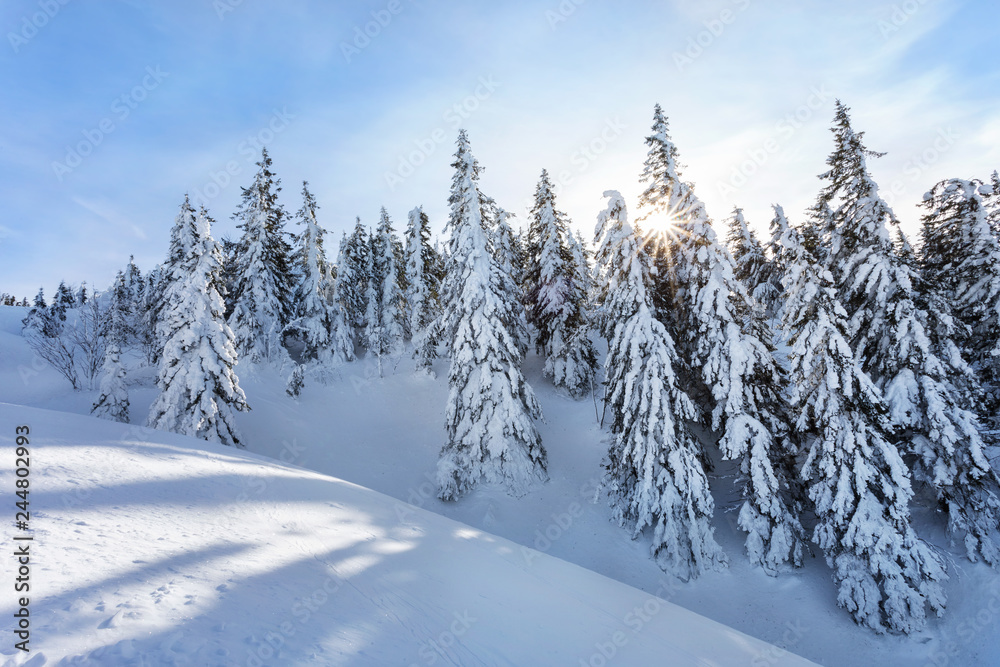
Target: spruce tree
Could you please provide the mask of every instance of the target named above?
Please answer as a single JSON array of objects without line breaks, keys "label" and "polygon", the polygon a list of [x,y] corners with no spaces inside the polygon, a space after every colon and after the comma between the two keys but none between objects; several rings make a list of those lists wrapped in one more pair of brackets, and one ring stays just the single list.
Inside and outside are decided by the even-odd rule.
[{"label": "spruce tree", "polygon": [[[499,266],[502,283],[500,288],[505,298],[523,304],[524,294],[521,284],[515,280],[515,265],[517,258],[516,237],[508,221],[513,215],[490,200],[485,205],[484,222],[489,233],[488,242],[493,256]],[[526,316],[523,308],[512,311],[510,319],[504,323],[505,328],[510,332],[522,356],[526,354],[529,346],[530,338]]]},{"label": "spruce tree", "polygon": [[340,243],[336,265],[337,269],[336,276],[328,278],[332,283],[332,295],[333,331],[332,350],[335,360],[341,363],[346,363],[355,359],[354,329],[348,299],[354,288],[353,282],[357,280],[354,270],[347,258],[347,243],[345,234]]},{"label": "spruce tree", "polygon": [[290,248],[284,229],[285,212],[276,199],[281,190],[280,183],[271,170],[272,162],[265,148],[257,165],[258,169],[250,186],[242,189],[242,200],[233,218],[238,221],[237,226],[243,233],[235,249],[234,264],[233,311],[228,320],[236,337],[236,345],[240,356],[252,362],[271,361],[284,361],[286,353],[283,347],[282,334],[291,314],[292,278],[289,256]]},{"label": "spruce tree", "polygon": [[295,305],[294,317],[285,330],[300,339],[303,345],[302,362],[317,364],[321,367],[329,367],[333,362],[332,348],[335,324],[332,309],[326,297],[326,259],[323,244],[324,231],[319,225],[316,216],[317,204],[313,195],[308,189],[308,182],[303,182],[303,204],[296,217],[303,230],[297,235],[298,247],[295,254],[299,278],[295,291],[294,301]]},{"label": "spruce tree", "polygon": [[129,308],[131,299],[124,273],[119,270],[110,295],[110,311],[111,321],[107,333],[108,337],[103,364],[103,374],[100,386],[100,395],[91,408],[91,413],[99,417],[125,423],[129,423],[129,398],[125,382],[127,373],[121,361],[121,353],[127,342],[129,327]]},{"label": "spruce tree", "polygon": [[[990,535],[999,518],[994,478],[984,456],[973,393],[960,390],[967,377],[965,364],[942,326],[936,326],[938,313],[930,313],[918,304],[913,284],[918,280],[914,267],[907,260],[909,242],[898,230],[895,240],[889,228],[899,229],[891,208],[882,199],[866,165],[867,156],[880,155],[865,149],[861,135],[852,129],[847,107],[838,102],[834,129],[835,149],[829,160],[820,202],[830,205],[834,225],[827,259],[836,290],[847,317],[849,342],[862,371],[866,373],[883,394],[894,429],[889,437],[896,448],[915,456],[914,479],[932,488],[947,516],[949,530],[963,536],[969,557],[976,561],[980,555],[995,564],[1000,552]],[[992,238],[985,221],[981,227]],[[996,291],[1000,305],[1000,280]]]},{"label": "spruce tree", "polygon": [[967,360],[979,377],[984,395],[980,413],[994,428],[1000,428],[1000,342],[996,333],[1000,330],[1000,241],[993,232],[988,220],[989,212],[980,192],[992,192],[992,186],[985,186],[978,180],[951,179],[939,183],[926,195],[923,204],[929,211],[923,216],[921,258],[921,265],[924,282],[941,290],[961,325],[956,340]]},{"label": "spruce tree", "polygon": [[727,242],[734,263],[734,277],[741,281],[746,289],[759,303],[764,304],[773,301],[774,297],[771,287],[767,280],[770,273],[770,266],[762,245],[753,231],[746,222],[742,209],[734,208],[728,227]]},{"label": "spruce tree", "polygon": [[241,446],[232,412],[249,410],[234,369],[237,360],[234,334],[224,319],[224,303],[220,293],[222,256],[219,244],[211,237],[211,220],[203,208],[197,216],[194,241],[187,256],[180,257],[180,265],[189,267],[185,276],[178,268],[166,289],[160,323],[160,335],[165,341],[157,383],[159,394],[152,404],[148,420],[148,427],[174,432],[228,445]]},{"label": "spruce tree", "polygon": [[782,282],[786,264],[780,240],[791,226],[781,205],[775,204],[771,206],[775,214],[769,225],[770,238],[764,249],[769,257],[764,282],[759,289],[762,303],[767,317],[772,318],[780,316],[782,309],[782,298],[783,291]]},{"label": "spruce tree", "polygon": [[946,603],[940,582],[946,579],[944,569],[932,551],[916,536],[910,524],[908,506],[912,496],[909,474],[896,447],[887,439],[892,423],[880,392],[858,364],[847,340],[849,325],[829,272],[817,265],[804,248],[798,231],[788,228],[781,240],[788,266],[784,280],[787,301],[783,323],[792,346],[789,356],[792,409],[798,416],[795,428],[806,436],[808,455],[802,470],[817,520],[812,539],[823,550],[839,588],[838,601],[859,623],[878,631],[913,632],[924,625],[927,604],[940,615]]},{"label": "spruce tree", "polygon": [[521,316],[521,307],[503,288],[510,281],[489,249],[486,201],[478,186],[480,168],[471,151],[466,131],[459,130],[450,198],[448,270],[443,287],[443,326],[450,347],[449,394],[446,416],[447,441],[440,455],[437,477],[441,499],[455,499],[481,482],[502,484],[514,495],[524,494],[533,481],[546,481],[546,453],[533,420],[542,414],[532,390],[521,373],[522,354],[506,324]]},{"label": "spruce tree", "polygon": [[338,263],[337,295],[358,342],[364,344],[364,332],[367,307],[366,295],[369,282],[369,257],[371,245],[368,233],[357,216],[355,226],[350,236],[342,240],[341,249],[342,258]]},{"label": "spruce tree", "polygon": [[670,138],[666,119],[658,104],[654,111],[653,133],[646,140],[649,150],[640,181],[648,184],[639,201],[647,236],[646,247],[655,265],[650,298],[656,315],[666,327],[686,364],[674,369],[693,397],[709,406],[711,428],[722,435],[718,445],[726,458],[740,461],[744,503],[739,515],[739,526],[747,532],[746,548],[749,558],[771,574],[786,560],[798,565],[801,556],[800,529],[790,481],[796,450],[788,432],[788,414],[782,395],[784,384],[783,372],[775,360],[767,333],[744,286],[735,278],[732,257],[719,242],[703,204],[677,171],[677,150]]},{"label": "spruce tree", "polygon": [[402,299],[395,253],[393,249],[394,230],[386,209],[382,207],[380,214],[380,219],[377,229],[371,236],[371,242],[368,260],[368,279],[365,342],[369,353],[378,359],[380,376],[382,372],[382,357],[396,353],[403,337],[403,324]]},{"label": "spruce tree", "polygon": [[417,361],[418,368],[429,369],[433,361],[437,356],[437,334],[435,324],[440,314],[440,285],[433,269],[435,261],[434,250],[430,243],[429,219],[421,206],[409,211],[406,235],[406,277],[407,289],[405,301],[408,311],[408,326],[414,348],[414,357]]},{"label": "spruce tree", "polygon": [[647,289],[649,271],[639,237],[628,222],[624,200],[617,191],[607,191],[608,208],[599,215],[597,264],[600,275],[601,302],[608,315],[603,335],[609,340],[609,351],[605,361],[612,436],[606,467],[607,487],[616,520],[637,538],[647,526],[653,529],[651,550],[659,566],[683,580],[723,565],[727,559],[715,540],[711,521],[715,506],[699,455],[699,446],[688,425],[697,415],[693,402],[681,388],[675,370],[678,360],[672,338],[664,326],[653,317]]},{"label": "spruce tree", "polygon": [[[524,298],[529,323],[537,328],[536,349],[545,355],[544,373],[557,386],[564,387],[573,397],[581,397],[589,390],[596,365],[596,355],[589,341],[586,317],[586,284],[580,284],[574,257],[574,241],[567,216],[556,208],[555,197],[547,171],[543,170],[537,187],[528,230],[528,238],[525,256],[525,283]],[[514,245],[513,241],[509,242],[512,268],[514,264]]]}]

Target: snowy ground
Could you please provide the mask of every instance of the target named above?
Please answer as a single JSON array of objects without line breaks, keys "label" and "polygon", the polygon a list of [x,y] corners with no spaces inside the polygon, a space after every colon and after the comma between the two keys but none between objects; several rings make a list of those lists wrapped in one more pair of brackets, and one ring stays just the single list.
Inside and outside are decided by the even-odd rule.
[{"label": "snowy ground", "polygon": [[[838,606],[829,570],[817,552],[802,569],[771,578],[746,564],[740,534],[733,525],[737,495],[730,466],[720,465],[712,476],[717,498],[728,499],[716,511],[717,538],[730,555],[730,568],[687,583],[671,582],[649,558],[647,540],[633,541],[614,523],[603,499],[592,502],[605,447],[592,400],[576,402],[554,391],[541,377],[536,358],[526,368],[547,417],[540,430],[549,454],[550,482],[517,499],[495,489],[482,489],[454,504],[437,501],[431,477],[443,437],[446,367],[438,366],[438,379],[413,374],[407,358],[383,379],[368,360],[347,366],[330,386],[309,383],[297,402],[284,395],[284,379],[271,371],[239,372],[253,412],[237,416],[249,451],[354,483],[471,526],[449,523],[351,485],[288,468],[248,464],[237,452],[206,446],[215,458],[205,459],[178,451],[193,442],[162,433],[129,455],[135,462],[112,487],[140,492],[71,508],[51,509],[47,520],[67,525],[81,520],[95,527],[62,539],[51,574],[65,588],[89,593],[95,606],[74,607],[63,590],[56,635],[75,627],[76,637],[90,637],[112,619],[140,579],[156,584],[134,603],[153,609],[156,588],[197,580],[183,594],[202,597],[174,616],[147,613],[154,643],[132,637],[137,650],[171,643],[175,631],[201,627],[198,651],[229,650],[206,664],[243,664],[250,644],[237,644],[233,633],[260,638],[301,598],[308,596],[330,564],[348,563],[346,573],[380,578],[351,599],[361,608],[331,619],[325,630],[303,628],[293,659],[307,662],[310,650],[345,651],[359,662],[377,661],[378,654],[355,651],[392,650],[388,664],[431,664],[418,654],[421,643],[447,631],[450,615],[479,600],[494,613],[507,639],[473,640],[472,629],[453,650],[469,650],[488,663],[586,665],[606,629],[591,617],[620,625],[630,605],[650,598],[626,587],[608,598],[606,579],[563,565],[558,576],[538,578],[536,563],[558,563],[513,545],[524,545],[657,596],[747,634],[826,665],[964,665],[1000,663],[1000,586],[995,572],[961,558],[961,550],[948,547],[936,517],[915,516],[917,531],[942,549],[949,561],[949,611],[912,637],[877,636],[856,626]],[[0,401],[81,414],[88,413],[94,392],[75,392],[49,368],[33,368],[30,352],[18,334],[20,309],[0,307]],[[75,464],[91,470],[76,481],[98,491],[107,484],[94,462],[114,460],[90,423],[63,416],[55,424],[87,434],[68,439],[58,459],[37,468],[69,489],[68,445],[91,441],[93,451]],[[649,664],[665,664],[661,641],[676,641],[672,620],[638,635],[658,635],[649,645],[628,639],[636,656],[618,655],[607,664],[636,664],[648,648]],[[66,557],[77,549],[103,559],[95,533],[129,574],[97,565],[83,577]],[[472,581],[489,592],[412,608],[428,592],[457,589]],[[459,554],[465,540],[485,554],[482,566],[460,568],[438,552]],[[758,644],[735,659],[720,658],[718,664],[776,665],[777,649],[761,655]],[[134,421],[142,424],[154,393],[148,383],[131,391]],[[394,624],[379,626],[378,602],[416,629],[403,638]],[[562,653],[538,663],[511,651],[558,644]],[[194,514],[201,521],[227,516],[223,531],[182,527]],[[408,588],[396,582],[408,576],[440,577],[438,586]],[[188,474],[193,498],[178,497],[170,474]],[[257,592],[230,605],[214,586]],[[265,621],[249,611],[271,598],[277,610]],[[3,407],[4,438],[21,408]],[[353,522],[345,536],[329,527],[335,521]],[[231,616],[232,627],[214,633],[210,625]],[[704,642],[706,651],[723,644],[724,632]],[[456,652],[449,660],[469,665],[470,654]],[[119,587],[121,598],[95,609]],[[131,530],[138,533],[123,555],[122,546]],[[601,605],[619,594],[623,607]],[[171,465],[154,465],[145,455],[166,459]],[[568,621],[570,612],[586,615],[584,620]],[[108,516],[123,517],[113,531]],[[166,546],[153,536],[168,533]],[[310,549],[326,561],[309,560]]]}]

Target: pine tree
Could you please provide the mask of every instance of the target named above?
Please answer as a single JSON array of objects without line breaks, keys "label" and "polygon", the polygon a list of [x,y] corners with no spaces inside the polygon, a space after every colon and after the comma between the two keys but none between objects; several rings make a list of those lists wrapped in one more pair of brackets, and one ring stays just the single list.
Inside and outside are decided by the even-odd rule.
[{"label": "pine tree", "polygon": [[[596,366],[596,355],[589,340],[586,316],[586,285],[578,283],[578,273],[574,260],[574,241],[567,216],[556,208],[555,197],[547,171],[543,170],[537,187],[529,225],[525,261],[525,302],[529,323],[537,328],[536,349],[545,355],[544,374],[575,397],[581,397],[589,390]],[[514,263],[514,245],[511,239],[509,252],[511,268]]]},{"label": "pine tree", "polygon": [[75,297],[75,307],[80,307],[84,306],[87,302],[89,298],[88,292],[87,290],[86,281],[83,281],[77,291]]},{"label": "pine tree", "polygon": [[91,413],[96,416],[124,423],[129,423],[129,399],[125,381],[127,373],[121,361],[121,352],[127,342],[129,328],[128,324],[129,306],[131,299],[124,273],[119,271],[112,289],[110,309],[111,321],[108,331],[108,336],[103,365],[103,374],[100,386],[100,395],[91,408]]},{"label": "pine tree", "polygon": [[912,496],[908,471],[897,450],[887,438],[891,425],[887,408],[876,386],[860,368],[849,345],[847,316],[832,285],[832,276],[809,257],[796,230],[788,228],[781,241],[788,262],[784,283],[788,297],[783,323],[793,348],[790,353],[791,405],[798,418],[795,428],[808,437],[808,454],[802,472],[817,518],[812,540],[822,548],[839,588],[838,603],[852,613],[856,621],[877,631],[913,632],[924,625],[927,604],[940,615],[946,602],[940,583],[947,578],[940,562],[911,529],[908,506]]},{"label": "pine tree", "polygon": [[376,230],[371,236],[371,243],[368,261],[368,279],[365,342],[369,353],[378,359],[380,375],[382,374],[382,357],[396,353],[403,337],[403,326],[402,297],[398,280],[399,276],[393,246],[394,230],[386,209],[382,207],[380,214],[380,221]]},{"label": "pine tree", "polygon": [[360,343],[364,344],[363,332],[366,324],[365,320],[367,309],[366,294],[369,282],[369,257],[371,245],[365,228],[358,217],[352,234],[343,240],[341,246],[341,259],[338,263],[338,276],[336,292],[357,339]]},{"label": "pine tree", "polygon": [[677,171],[678,151],[670,139],[666,120],[658,104],[654,111],[653,133],[645,142],[650,146],[641,180],[648,184],[639,201],[647,231],[646,251],[652,255],[655,272],[650,298],[658,318],[666,327],[686,364],[674,368],[691,395],[711,406],[710,427],[721,434],[720,447],[724,457],[740,461],[744,502],[739,515],[739,526],[747,532],[746,550],[750,559],[772,574],[785,561],[800,563],[800,526],[794,510],[794,490],[789,483],[796,449],[788,434],[788,414],[782,397],[784,378],[773,356],[766,329],[755,314],[752,299],[735,275],[731,256],[718,241],[704,206],[688,183],[682,181]]},{"label": "pine tree", "polygon": [[760,299],[765,311],[766,317],[771,318],[779,316],[782,310],[782,296],[783,290],[782,283],[786,263],[780,240],[791,226],[781,205],[776,204],[772,206],[774,214],[769,226],[770,238],[764,249],[769,258],[764,281],[759,289]]},{"label": "pine tree", "polygon": [[[895,431],[889,436],[895,447],[917,458],[912,470],[916,480],[931,487],[946,512],[951,533],[964,534],[968,556],[975,561],[980,555],[996,564],[1000,551],[990,536],[1000,517],[994,477],[985,458],[973,394],[959,390],[969,373],[936,314],[922,309],[915,300],[914,284],[918,279],[914,267],[906,262],[909,243],[898,231],[895,240],[889,230],[899,226],[894,214],[881,197],[866,167],[866,157],[876,155],[864,147],[861,134],[853,131],[847,107],[838,102],[834,131],[836,148],[828,162],[831,168],[822,178],[827,182],[819,201],[831,205],[833,223],[828,265],[847,317],[849,342],[862,371],[867,374],[882,393]],[[993,239],[987,224],[981,224],[987,236]],[[996,295],[1000,314],[1000,279]],[[977,183],[967,187],[974,196]]]},{"label": "pine tree", "polygon": [[354,283],[357,279],[353,268],[347,258],[347,244],[345,235],[341,241],[338,252],[336,276],[328,278],[332,283],[333,311],[333,334],[332,349],[334,357],[340,364],[355,360],[355,350],[352,320],[347,299],[344,295],[354,289]]},{"label": "pine tree", "polygon": [[326,259],[323,244],[324,231],[319,225],[316,216],[317,204],[313,195],[308,189],[308,182],[303,182],[303,205],[296,215],[303,230],[297,236],[298,246],[295,255],[299,277],[294,299],[295,307],[294,317],[285,330],[300,339],[303,345],[302,358],[305,363],[315,363],[322,367],[329,367],[333,362],[332,346],[335,326],[333,310],[326,297]]},{"label": "pine tree", "polygon": [[271,160],[265,148],[262,152],[258,170],[250,187],[242,189],[242,201],[233,218],[238,221],[237,227],[244,232],[235,249],[234,268],[233,311],[229,318],[229,323],[235,333],[237,349],[241,357],[253,362],[284,360],[286,354],[282,345],[282,334],[291,314],[292,279],[289,258],[290,249],[284,229],[285,212],[277,200],[277,194],[281,191],[280,182],[271,171]]},{"label": "pine tree", "polygon": [[647,527],[653,528],[652,554],[661,568],[685,580],[708,569],[717,569],[727,561],[716,541],[711,523],[715,505],[699,455],[699,447],[687,424],[696,418],[696,407],[680,386],[674,369],[678,361],[672,338],[664,326],[652,316],[651,301],[647,293],[648,271],[639,238],[628,223],[624,200],[618,192],[608,190],[609,206],[598,217],[597,235],[601,244],[596,257],[601,277],[601,302],[608,315],[604,334],[610,343],[605,365],[613,437],[606,464],[607,486],[616,520],[636,537]]},{"label": "pine tree", "polygon": [[991,176],[991,183],[989,187],[989,194],[986,198],[986,204],[989,212],[987,216],[995,236],[1000,239],[1000,173],[995,170]]},{"label": "pine tree", "polygon": [[410,211],[406,233],[406,275],[407,291],[405,301],[407,305],[409,329],[414,347],[414,357],[417,361],[418,368],[429,369],[433,361],[437,356],[437,333],[435,324],[440,314],[440,285],[433,269],[435,261],[434,250],[430,243],[429,219],[420,206]]},{"label": "pine tree", "polygon": [[488,230],[484,216],[486,199],[478,189],[480,167],[472,154],[466,132],[459,131],[450,202],[449,268],[443,288],[443,327],[450,345],[449,396],[446,412],[447,442],[440,455],[437,477],[441,499],[455,499],[481,482],[504,484],[512,495],[523,494],[533,480],[546,481],[546,453],[532,419],[542,416],[532,390],[521,373],[522,354],[505,324],[520,316],[521,306],[506,294],[502,285],[510,280],[489,251]]},{"label": "pine tree", "polygon": [[234,369],[236,362],[235,335],[224,320],[224,303],[220,293],[222,256],[219,245],[211,236],[211,220],[203,208],[197,216],[194,242],[188,256],[179,257],[180,265],[189,267],[187,275],[177,272],[164,293],[165,304],[160,321],[160,335],[165,342],[157,383],[159,393],[150,410],[148,426],[228,445],[241,446],[233,418],[233,411],[244,411],[249,409]]},{"label": "pine tree", "polygon": [[993,234],[988,219],[988,210],[979,192],[993,190],[976,180],[951,179],[937,184],[925,197],[924,205],[929,211],[923,216],[921,262],[924,282],[939,288],[961,325],[956,341],[979,378],[985,395],[980,413],[995,428],[1000,427],[1000,346],[997,334],[1000,329],[1000,240]]},{"label": "pine tree", "polygon": [[767,279],[770,272],[769,262],[762,245],[753,230],[749,228],[741,208],[734,208],[729,224],[727,239],[728,246],[734,262],[734,276],[741,281],[748,292],[761,304],[772,301],[773,293]]},{"label": "pine tree", "polygon": [[65,322],[67,310],[76,307],[76,301],[71,291],[64,281],[60,281],[50,307],[50,313],[60,321]]},{"label": "pine tree", "polygon": [[[499,266],[502,282],[500,289],[505,299],[518,303],[523,303],[524,295],[521,284],[515,280],[515,263],[517,259],[516,238],[508,220],[514,216],[490,200],[485,205],[484,222],[489,233],[488,241],[493,257]],[[523,358],[529,347],[530,337],[527,321],[523,308],[512,310],[510,319],[504,322],[504,326],[511,335]]]}]

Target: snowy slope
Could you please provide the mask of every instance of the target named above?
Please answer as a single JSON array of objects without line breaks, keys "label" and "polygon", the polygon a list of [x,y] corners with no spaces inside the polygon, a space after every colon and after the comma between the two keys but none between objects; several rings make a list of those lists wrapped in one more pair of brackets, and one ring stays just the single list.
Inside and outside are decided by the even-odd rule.
[{"label": "snowy slope", "polygon": [[[800,658],[643,592],[571,564],[353,484],[228,448],[178,436],[62,413],[0,403],[0,451],[5,452],[0,485],[7,499],[12,487],[12,450],[15,425],[31,427],[32,620],[31,655],[14,654],[8,632],[1,648],[6,665],[51,664],[64,660],[86,665],[434,665],[543,665],[668,664],[674,665],[809,664]],[[0,616],[10,619],[13,611],[9,594],[4,596]],[[13,531],[5,520],[5,545]]]}]

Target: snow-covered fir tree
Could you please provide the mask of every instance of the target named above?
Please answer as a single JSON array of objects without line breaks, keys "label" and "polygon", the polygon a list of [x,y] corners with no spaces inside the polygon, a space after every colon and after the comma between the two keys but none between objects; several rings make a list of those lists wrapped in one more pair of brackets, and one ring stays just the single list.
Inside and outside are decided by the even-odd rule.
[{"label": "snow-covered fir tree", "polygon": [[739,514],[739,526],[747,532],[746,548],[749,558],[771,574],[786,560],[798,565],[801,555],[800,530],[791,483],[796,448],[788,435],[788,412],[782,396],[784,381],[782,372],[773,355],[767,333],[759,317],[755,317],[752,299],[735,275],[731,256],[719,242],[706,211],[690,184],[682,181],[677,170],[678,152],[670,138],[666,119],[658,104],[654,111],[653,133],[645,139],[649,149],[641,180],[648,185],[640,197],[641,220],[647,236],[646,251],[652,255],[655,272],[650,295],[655,314],[666,327],[686,364],[674,369],[692,397],[709,405],[711,430],[721,434],[719,445],[724,457],[740,461],[744,502]]},{"label": "snow-covered fir tree", "polygon": [[334,361],[332,348],[335,326],[333,309],[326,297],[326,259],[323,244],[324,230],[320,227],[316,217],[317,204],[315,198],[309,190],[307,182],[303,182],[303,205],[297,213],[297,219],[302,228],[297,237],[298,246],[294,254],[299,278],[294,294],[294,316],[285,329],[302,342],[302,362],[317,364],[321,367],[329,367]]},{"label": "snow-covered fir tree", "polygon": [[994,232],[998,239],[1000,239],[1000,172],[995,170],[991,176],[991,180],[985,200],[988,209],[988,213],[987,217]]},{"label": "snow-covered fir tree", "polygon": [[792,346],[789,356],[792,409],[797,416],[796,429],[805,435],[808,454],[802,470],[817,520],[812,539],[824,552],[839,588],[838,601],[859,623],[878,631],[912,632],[924,626],[927,606],[941,614],[945,601],[941,583],[946,577],[943,567],[928,546],[918,539],[910,524],[908,507],[912,496],[909,473],[898,451],[886,436],[892,426],[889,411],[879,391],[857,363],[847,339],[848,317],[833,287],[833,277],[809,256],[796,229],[788,228],[781,240],[787,263],[784,281],[787,299],[783,323]]},{"label": "snow-covered fir tree", "polygon": [[271,361],[284,361],[286,354],[282,339],[285,326],[290,319],[293,287],[289,256],[290,248],[284,228],[285,212],[277,200],[277,194],[281,191],[280,182],[271,171],[272,161],[265,148],[257,165],[258,169],[250,186],[242,189],[242,200],[234,217],[243,233],[236,246],[233,261],[234,284],[232,298],[233,310],[229,318],[240,357],[252,362]]},{"label": "snow-covered fir tree", "polygon": [[337,269],[336,275],[332,276],[328,267],[328,281],[331,285],[333,328],[332,351],[335,360],[340,364],[355,360],[354,328],[352,324],[349,307],[343,294],[354,287],[348,287],[349,282],[355,280],[353,269],[346,257],[347,245],[345,236],[340,243],[336,265]]},{"label": "snow-covered fir tree", "polygon": [[[484,220],[489,233],[488,241],[492,254],[500,268],[500,275],[502,279],[501,290],[507,300],[511,300],[521,303],[524,299],[523,287],[515,279],[517,255],[516,236],[509,222],[513,215],[484,197]],[[512,318],[504,323],[506,330],[510,333],[522,356],[527,352],[531,340],[526,316],[523,309],[518,309],[512,312]]]},{"label": "snow-covered fir tree", "polygon": [[742,209],[737,207],[733,211],[728,226],[727,243],[733,259],[735,277],[742,282],[747,291],[762,305],[774,302],[773,286],[767,280],[771,268],[763,246],[746,221]]},{"label": "snow-covered fir tree", "polygon": [[649,269],[640,239],[628,222],[624,200],[617,191],[603,193],[609,200],[607,209],[599,215],[596,233],[599,243],[596,260],[600,277],[600,301],[608,315],[603,333],[610,343],[605,363],[612,436],[607,463],[607,487],[616,519],[637,537],[648,527],[653,530],[651,551],[661,568],[685,580],[708,569],[715,569],[727,562],[710,526],[715,506],[700,455],[700,448],[688,425],[696,416],[695,406],[680,386],[675,370],[678,360],[672,338],[664,326],[653,317],[647,289]]},{"label": "snow-covered fir tree", "polygon": [[352,234],[342,239],[337,273],[336,293],[357,341],[364,345],[364,332],[367,307],[366,295],[369,283],[369,257],[371,246],[368,233],[358,216]]},{"label": "snow-covered fir tree", "polygon": [[211,219],[203,208],[196,220],[196,235],[188,256],[180,258],[179,266],[189,267],[185,276],[178,269],[166,289],[160,322],[161,336],[165,341],[157,382],[159,393],[152,405],[147,423],[149,427],[187,435],[228,445],[241,446],[232,412],[249,410],[234,369],[237,360],[234,333],[224,319],[224,303],[220,293],[222,256],[220,247],[211,235]]},{"label": "snow-covered fir tree", "polygon": [[365,343],[368,353],[378,359],[380,375],[382,374],[382,358],[397,351],[403,338],[403,306],[396,257],[393,247],[394,230],[388,213],[383,206],[380,213],[380,220],[378,226],[372,235],[368,263],[368,284],[366,296],[367,308],[366,314]]},{"label": "snow-covered fir tree", "polygon": [[503,484],[511,494],[523,494],[534,481],[546,481],[547,456],[533,420],[541,417],[540,406],[521,372],[522,354],[506,325],[517,317],[523,317],[522,307],[502,287],[509,280],[490,251],[486,215],[486,199],[478,189],[480,167],[472,155],[466,131],[459,131],[450,198],[448,270],[443,287],[443,329],[450,348],[449,395],[446,413],[447,442],[441,452],[437,475],[441,499],[456,499],[481,482]]},{"label": "snow-covered fir tree", "polygon": [[920,261],[924,282],[940,290],[961,324],[956,340],[983,385],[984,399],[980,414],[995,428],[1000,428],[1000,338],[996,335],[1000,328],[1000,240],[993,232],[988,220],[989,212],[980,192],[992,192],[992,186],[987,186],[976,180],[951,179],[938,183],[925,197],[923,204],[929,211],[923,217],[921,254]]},{"label": "snow-covered fir tree", "polygon": [[108,328],[99,397],[92,406],[91,413],[96,416],[124,423],[129,423],[129,400],[126,383],[127,372],[121,360],[121,354],[128,341],[131,294],[123,272],[119,270],[110,295],[110,324]]},{"label": "snow-covered fir tree", "polygon": [[[940,324],[930,331],[927,324],[945,321],[921,308],[915,300],[916,271],[900,254],[889,227],[899,228],[891,208],[882,200],[866,166],[866,157],[877,154],[864,148],[861,135],[851,128],[848,108],[838,101],[834,132],[836,148],[828,162],[830,169],[822,178],[827,182],[819,200],[830,205],[833,219],[828,266],[848,320],[847,332],[856,360],[883,394],[894,429],[891,439],[896,447],[917,457],[912,471],[917,481],[931,486],[947,515],[949,530],[963,537],[969,558],[976,561],[980,555],[995,564],[1000,553],[991,536],[999,516],[995,494],[996,481],[985,458],[973,393],[959,390],[967,381],[967,366]],[[909,244],[901,233],[896,234],[904,254]],[[984,220],[982,226],[989,239],[993,236]],[[1000,312],[1000,280],[996,295]]]},{"label": "snow-covered fir tree", "polygon": [[82,307],[87,303],[90,296],[87,289],[87,285],[86,281],[83,281],[77,290],[75,296],[75,307]]},{"label": "snow-covered fir tree", "polygon": [[440,315],[440,284],[434,272],[435,252],[430,243],[429,219],[422,207],[417,207],[409,212],[407,229],[405,234],[406,246],[406,280],[407,288],[405,300],[408,318],[408,326],[414,349],[413,355],[417,362],[418,368],[429,369],[433,361],[437,356],[437,338],[436,323]]},{"label": "snow-covered fir tree", "polygon": [[782,310],[783,279],[785,268],[785,260],[781,241],[790,226],[782,205],[774,204],[772,208],[774,216],[769,224],[770,237],[765,247],[765,252],[769,256],[763,283],[758,287],[758,294],[764,308],[766,317],[773,318],[779,316]]},{"label": "snow-covered fir tree", "polygon": [[[556,208],[555,195],[547,171],[543,170],[536,190],[534,204],[531,211],[525,255],[524,298],[529,323],[537,328],[536,349],[545,355],[544,374],[575,397],[583,396],[589,391],[596,366],[596,355],[590,342],[588,323],[586,319],[586,284],[578,281],[579,273],[574,260],[574,240],[567,216]],[[516,260],[512,235],[508,252],[512,269]]]}]

